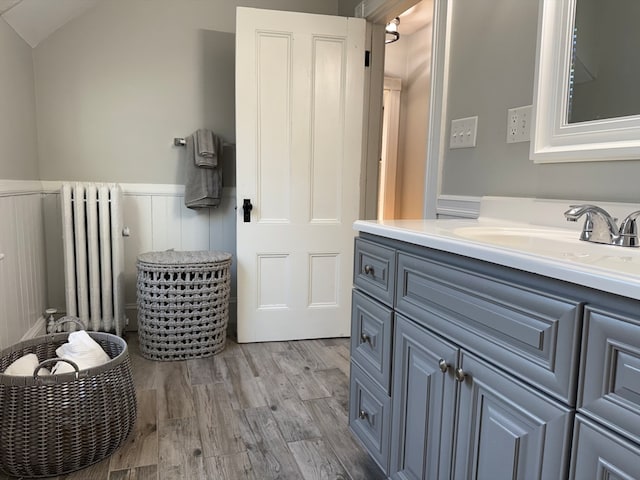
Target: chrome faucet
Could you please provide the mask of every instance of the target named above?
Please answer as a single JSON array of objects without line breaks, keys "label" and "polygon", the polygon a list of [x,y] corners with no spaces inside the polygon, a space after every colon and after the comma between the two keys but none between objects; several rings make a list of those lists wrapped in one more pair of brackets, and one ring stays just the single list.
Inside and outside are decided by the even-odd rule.
[{"label": "chrome faucet", "polygon": [[585,221],[580,238],[580,240],[598,243],[609,244],[613,244],[618,234],[618,229],[615,219],[610,216],[610,214],[600,207],[593,205],[586,204],[584,205],[572,205],[564,214],[568,221],[576,222],[582,215],[585,215]]},{"label": "chrome faucet", "polygon": [[572,205],[564,214],[568,221],[576,222],[583,215],[585,215],[585,222],[580,236],[580,240],[611,245],[636,247],[640,246],[638,234],[637,219],[640,215],[640,211],[633,212],[624,219],[619,229],[614,218],[606,211],[598,206],[586,204],[584,205]]}]

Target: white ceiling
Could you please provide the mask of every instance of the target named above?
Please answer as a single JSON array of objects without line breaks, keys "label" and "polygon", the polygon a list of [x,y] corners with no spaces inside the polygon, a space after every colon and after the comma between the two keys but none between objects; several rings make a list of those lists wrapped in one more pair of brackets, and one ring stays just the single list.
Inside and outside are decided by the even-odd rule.
[{"label": "white ceiling", "polygon": [[410,8],[399,16],[400,20],[399,28],[398,29],[401,35],[410,35],[429,24],[432,23],[433,17],[433,0],[423,0]]},{"label": "white ceiling", "polygon": [[101,0],[0,0],[0,15],[32,48],[37,46],[42,41],[66,23],[94,7]]}]

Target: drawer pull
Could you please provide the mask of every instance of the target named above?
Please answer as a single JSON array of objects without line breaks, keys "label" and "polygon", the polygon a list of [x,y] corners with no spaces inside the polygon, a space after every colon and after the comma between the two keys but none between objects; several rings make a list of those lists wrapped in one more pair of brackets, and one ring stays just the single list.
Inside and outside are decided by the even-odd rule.
[{"label": "drawer pull", "polygon": [[362,420],[368,419],[369,415],[366,411],[360,409],[358,417]]},{"label": "drawer pull", "polygon": [[362,333],[360,337],[361,341],[361,343],[367,343],[371,344],[371,337],[365,333]]},{"label": "drawer pull", "polygon": [[465,378],[467,377],[467,373],[462,370],[462,368],[457,368],[455,371],[455,377],[458,382],[464,382]]},{"label": "drawer pull", "polygon": [[364,273],[368,275],[373,275],[374,273],[374,267],[368,264],[364,266]]},{"label": "drawer pull", "polygon": [[446,373],[449,368],[449,366],[445,360],[441,358],[438,363],[438,365],[440,369],[443,373]]}]

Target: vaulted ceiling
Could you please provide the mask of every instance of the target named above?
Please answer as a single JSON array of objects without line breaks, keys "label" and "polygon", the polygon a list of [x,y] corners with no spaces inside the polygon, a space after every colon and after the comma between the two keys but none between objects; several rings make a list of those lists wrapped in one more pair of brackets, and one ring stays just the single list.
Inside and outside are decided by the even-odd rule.
[{"label": "vaulted ceiling", "polygon": [[42,41],[66,23],[94,7],[101,0],[0,0],[0,15],[31,47],[35,47]]}]

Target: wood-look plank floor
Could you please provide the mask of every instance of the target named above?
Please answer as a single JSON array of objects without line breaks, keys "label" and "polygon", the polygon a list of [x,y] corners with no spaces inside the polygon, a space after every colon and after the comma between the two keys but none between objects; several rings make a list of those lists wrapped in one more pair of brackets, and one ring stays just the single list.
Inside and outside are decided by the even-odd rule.
[{"label": "wood-look plank floor", "polygon": [[224,352],[208,358],[173,362],[156,362],[145,359],[140,355],[135,332],[127,335],[138,401],[138,416],[134,432],[110,458],[81,471],[59,477],[58,480],[218,480],[347,480],[373,480],[386,478],[353,437],[347,425],[349,357],[349,339],[334,339],[244,344],[238,344],[229,337]]}]

